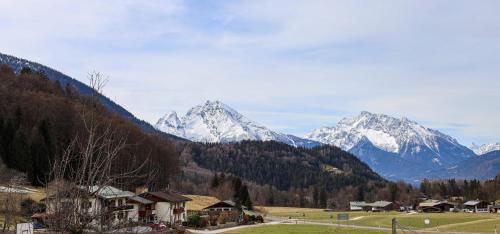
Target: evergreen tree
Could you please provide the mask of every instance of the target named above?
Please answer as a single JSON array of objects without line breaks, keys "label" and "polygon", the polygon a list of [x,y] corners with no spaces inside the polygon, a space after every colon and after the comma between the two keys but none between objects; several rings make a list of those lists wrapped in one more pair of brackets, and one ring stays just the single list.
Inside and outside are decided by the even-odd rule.
[{"label": "evergreen tree", "polygon": [[359,186],[357,190],[356,199],[358,201],[364,201],[364,186]]},{"label": "evergreen tree", "polygon": [[246,206],[249,210],[251,210],[253,209],[253,205],[249,194],[248,189],[246,185],[242,185],[240,189],[240,200],[242,201],[242,205]]},{"label": "evergreen tree", "polygon": [[391,202],[395,202],[396,201],[399,194],[399,190],[397,186],[398,185],[394,183],[390,183],[389,187],[390,193],[390,200]]},{"label": "evergreen tree", "polygon": [[217,188],[220,184],[219,178],[217,174],[218,173],[215,173],[212,179],[211,186],[211,188]]},{"label": "evergreen tree", "polygon": [[273,206],[275,201],[274,194],[274,193],[271,186],[269,185],[268,184],[268,189],[267,194],[266,203],[271,206]]},{"label": "evergreen tree", "polygon": [[314,186],[313,191],[313,203],[314,207],[318,207],[319,199],[319,192],[317,186]]},{"label": "evergreen tree", "polygon": [[32,72],[31,68],[27,67],[23,67],[20,72],[22,74],[31,74]]},{"label": "evergreen tree", "polygon": [[306,203],[304,195],[304,190],[303,192],[302,188],[300,188],[299,195],[299,206],[301,207],[305,207],[305,203]]},{"label": "evergreen tree", "polygon": [[319,202],[320,208],[327,208],[327,194],[326,190],[324,186],[323,185],[320,189],[319,194]]}]

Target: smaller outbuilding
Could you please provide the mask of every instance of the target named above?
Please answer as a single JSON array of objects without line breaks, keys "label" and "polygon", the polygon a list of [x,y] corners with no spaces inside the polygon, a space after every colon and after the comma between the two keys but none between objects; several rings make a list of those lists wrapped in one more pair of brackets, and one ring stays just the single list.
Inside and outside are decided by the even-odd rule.
[{"label": "smaller outbuilding", "polygon": [[386,201],[378,201],[371,203],[367,203],[365,207],[369,211],[375,212],[388,211],[395,210],[399,209],[399,206],[396,206],[396,204],[392,202]]},{"label": "smaller outbuilding", "polygon": [[463,204],[465,211],[470,212],[476,213],[481,212],[488,212],[488,207],[489,203],[487,201],[479,200],[470,200],[472,201],[468,201]]},{"label": "smaller outbuilding", "polygon": [[349,202],[351,212],[352,211],[362,211],[364,206],[366,206],[366,202],[362,201],[351,201],[353,202]]},{"label": "smaller outbuilding", "polygon": [[386,211],[397,210],[399,209],[399,205],[395,203],[387,201],[376,201],[371,203],[367,203],[363,201],[352,201],[354,202],[350,202],[350,210],[355,211],[362,211],[360,210],[376,212]]}]

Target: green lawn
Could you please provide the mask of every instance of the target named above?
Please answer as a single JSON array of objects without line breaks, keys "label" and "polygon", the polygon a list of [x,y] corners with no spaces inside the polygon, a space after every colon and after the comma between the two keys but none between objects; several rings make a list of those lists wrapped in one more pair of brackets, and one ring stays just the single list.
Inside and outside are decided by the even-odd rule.
[{"label": "green lawn", "polygon": [[500,233],[500,219],[495,219],[497,220],[484,220],[468,224],[460,224],[445,226],[438,229],[441,231],[447,231],[466,232],[477,232],[494,233],[496,228],[497,233]]},{"label": "green lawn", "polygon": [[228,232],[224,234],[379,234],[386,233],[388,232],[355,229],[330,227],[319,225],[312,225],[300,224],[296,225],[284,224],[277,225],[267,225],[256,227],[250,227]]},{"label": "green lawn", "polygon": [[[400,224],[418,229],[433,228],[443,226],[452,225],[483,220],[495,222],[493,219],[500,219],[500,214],[495,214],[483,213],[479,214],[469,213],[435,213],[431,214],[427,213],[419,213],[411,214],[396,212],[384,212],[380,213],[364,212],[347,212],[351,220],[347,221],[338,221],[336,220],[338,212],[327,212],[318,210],[312,211],[299,211],[287,212],[281,208],[280,212],[269,212],[269,215],[295,218],[319,222],[351,224],[353,225],[381,227],[390,227],[392,218],[396,218]],[[463,228],[464,232],[470,226],[471,230],[474,230],[474,225],[468,225],[466,224],[456,228]],[[429,218],[430,224],[428,225],[424,224],[425,218]]]}]

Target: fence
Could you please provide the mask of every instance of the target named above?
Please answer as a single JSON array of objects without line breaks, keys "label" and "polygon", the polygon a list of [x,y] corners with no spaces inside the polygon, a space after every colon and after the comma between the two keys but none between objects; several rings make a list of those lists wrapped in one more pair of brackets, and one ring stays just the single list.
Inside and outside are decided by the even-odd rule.
[{"label": "fence", "polygon": [[392,221],[392,234],[398,234],[398,230],[400,234],[401,233],[418,234],[420,234],[420,233],[414,230],[410,227],[403,225],[398,222],[397,222],[396,218],[393,218]]}]

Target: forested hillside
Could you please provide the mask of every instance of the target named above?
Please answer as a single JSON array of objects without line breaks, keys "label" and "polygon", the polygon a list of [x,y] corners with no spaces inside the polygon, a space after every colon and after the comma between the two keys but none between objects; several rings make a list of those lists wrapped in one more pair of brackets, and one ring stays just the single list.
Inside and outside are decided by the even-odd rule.
[{"label": "forested hillside", "polygon": [[178,172],[178,157],[173,144],[168,139],[144,133],[138,126],[116,114],[111,112],[101,104],[87,105],[90,97],[80,95],[78,91],[69,85],[62,86],[59,81],[50,81],[43,72],[35,72],[25,68],[17,75],[10,66],[2,65],[0,71],[0,157],[7,167],[26,173],[30,183],[34,185],[40,185],[48,180],[47,176],[51,165],[65,150],[75,137],[85,139],[85,117],[82,113],[94,113],[101,122],[101,128],[112,126],[117,135],[121,136],[125,139],[126,147],[120,151],[120,158],[114,166],[113,170],[125,170],[147,160],[148,166],[144,170],[157,169],[158,172],[153,182],[159,186],[166,186],[173,175]]},{"label": "forested hillside", "polygon": [[292,187],[305,187],[322,184],[329,191],[335,191],[345,186],[365,184],[370,181],[377,182],[385,182],[382,178],[375,173],[365,164],[352,155],[336,147],[326,146],[310,149],[292,147],[286,144],[272,141],[261,142],[257,141],[243,141],[235,144],[188,144],[184,149],[185,153],[192,155],[192,160],[200,166],[211,170],[230,173],[260,184],[270,184],[281,190],[287,190]]},{"label": "forested hillside", "polygon": [[[349,199],[355,199],[358,194],[360,199],[382,199],[386,195],[381,193],[390,183],[386,181],[353,155],[336,147],[330,146],[323,146],[310,149],[294,147],[286,144],[272,141],[244,141],[237,143],[228,144],[216,143],[185,143],[178,145],[185,168],[193,165],[214,172],[224,173],[237,176],[249,182],[252,195],[260,204],[277,205],[330,207],[335,206],[345,208]],[[187,192],[206,193],[211,189],[202,185],[210,183],[211,174],[199,169],[195,169],[183,174],[185,178],[182,187],[186,188],[186,184],[193,183],[196,185],[188,186]]]}]

